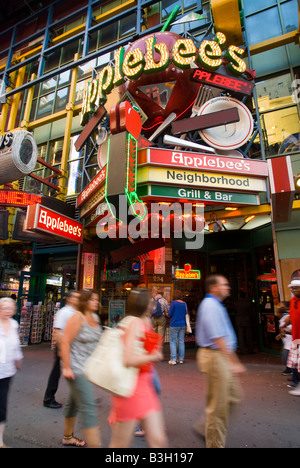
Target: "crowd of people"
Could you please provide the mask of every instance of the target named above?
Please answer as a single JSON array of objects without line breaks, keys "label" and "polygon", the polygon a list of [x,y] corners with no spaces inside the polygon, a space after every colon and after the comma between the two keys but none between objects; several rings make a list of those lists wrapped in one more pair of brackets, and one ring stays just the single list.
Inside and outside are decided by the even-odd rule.
[{"label": "crowd of people", "polygon": [[[162,348],[163,339],[157,342],[161,344],[147,352],[147,336],[154,332],[164,336],[167,316],[170,320],[170,365],[183,364],[185,355],[184,338],[188,324],[188,308],[179,291],[175,293],[175,298],[169,305],[161,291],[155,290],[152,299],[147,288],[132,289],[127,301],[126,316],[130,318],[128,326],[124,327],[123,352],[124,365],[139,368],[137,381],[134,391],[129,397],[111,396],[111,408],[109,418],[111,429],[110,448],[128,448],[139,423],[150,448],[166,448],[168,442],[161,402],[159,395],[155,364],[163,359]],[[93,384],[85,376],[84,365],[97,347],[103,330],[99,320],[99,294],[91,289],[79,292],[72,291],[67,295],[65,306],[56,314],[53,331],[56,344],[53,364],[44,396],[44,406],[54,409],[62,407],[55,399],[61,373],[69,385],[69,396],[64,408],[65,423],[62,444],[68,446],[101,448],[101,431],[97,415]],[[205,419],[197,422],[194,428],[204,436],[207,448],[224,448],[232,408],[243,399],[239,376],[246,371],[237,355],[237,338],[223,301],[230,295],[230,286],[226,277],[216,274],[208,277],[205,282],[206,294],[198,309],[196,322],[197,364],[205,379]],[[10,298],[1,298],[0,303],[0,448],[4,447],[4,431],[7,418],[8,395],[11,382],[23,358],[18,337],[18,324],[13,318],[16,311],[16,302]],[[289,332],[291,324],[292,341],[286,359],[286,372],[295,370],[293,375],[299,377],[300,317],[300,280],[293,280],[289,286],[293,295],[288,313],[283,314],[280,337],[284,338]],[[84,441],[73,434],[77,418],[80,418]],[[299,378],[294,390],[294,395],[300,395]]]}]

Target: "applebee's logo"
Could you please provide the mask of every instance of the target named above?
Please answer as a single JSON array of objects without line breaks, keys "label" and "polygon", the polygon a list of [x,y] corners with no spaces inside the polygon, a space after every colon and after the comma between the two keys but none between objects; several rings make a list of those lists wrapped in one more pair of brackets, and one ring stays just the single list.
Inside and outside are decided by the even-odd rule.
[{"label": "applebee's logo", "polygon": [[68,219],[63,219],[59,216],[56,218],[52,216],[45,210],[41,209],[39,217],[39,223],[44,225],[48,230],[55,231],[60,231],[63,233],[72,235],[76,237],[80,238],[82,234],[82,229],[79,225],[74,225],[67,220]]}]

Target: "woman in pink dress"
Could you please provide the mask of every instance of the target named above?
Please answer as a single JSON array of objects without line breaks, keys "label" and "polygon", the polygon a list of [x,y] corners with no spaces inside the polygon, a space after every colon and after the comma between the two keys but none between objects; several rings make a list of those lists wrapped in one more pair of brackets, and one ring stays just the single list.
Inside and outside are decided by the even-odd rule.
[{"label": "woman in pink dress", "polygon": [[124,448],[129,447],[137,422],[140,422],[144,430],[147,443],[150,448],[162,448],[167,446],[167,440],[163,415],[160,401],[154,387],[153,380],[152,364],[162,359],[161,346],[155,348],[150,352],[146,351],[149,347],[149,336],[147,332],[151,332],[153,337],[153,331],[149,317],[150,294],[146,288],[140,288],[132,290],[128,299],[126,316],[130,316],[132,320],[126,320],[128,324],[124,336],[124,364],[127,366],[132,366],[140,368],[137,384],[132,396],[128,397],[112,397],[112,407],[109,419],[112,429],[112,434],[110,444],[110,448]]}]

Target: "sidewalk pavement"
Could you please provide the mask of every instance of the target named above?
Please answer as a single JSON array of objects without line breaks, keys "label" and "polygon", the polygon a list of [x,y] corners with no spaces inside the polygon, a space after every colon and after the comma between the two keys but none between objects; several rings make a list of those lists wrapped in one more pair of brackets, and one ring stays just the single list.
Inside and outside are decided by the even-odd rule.
[{"label": "sidewalk pavement", "polygon": [[[279,357],[259,353],[241,357],[241,361],[246,365],[247,371],[242,377],[241,381],[245,396],[242,403],[231,421],[227,439],[227,448],[300,448],[299,429],[300,415],[299,417],[300,398],[289,395],[287,385],[287,377],[282,376],[283,367]],[[6,444],[13,448],[61,448],[64,421],[63,409],[51,409],[43,407],[43,397],[53,360],[53,354],[48,343],[23,347],[24,359],[22,368],[13,380],[9,397],[8,420],[4,439]],[[185,449],[205,448],[205,441],[193,430],[193,425],[204,413],[205,404],[203,375],[197,370],[196,357],[196,349],[187,349],[185,362],[181,365],[172,366],[168,365],[169,353],[168,346],[165,350],[165,359],[157,365],[162,387],[161,399],[165,418],[170,448]],[[102,437],[103,447],[109,447],[110,429],[107,419],[110,407],[110,397],[105,391],[95,387]],[[68,383],[61,378],[56,398],[62,405],[66,402],[68,394]],[[131,448],[147,448],[144,437],[133,437]],[[79,423],[77,423],[76,435],[82,437]]]}]

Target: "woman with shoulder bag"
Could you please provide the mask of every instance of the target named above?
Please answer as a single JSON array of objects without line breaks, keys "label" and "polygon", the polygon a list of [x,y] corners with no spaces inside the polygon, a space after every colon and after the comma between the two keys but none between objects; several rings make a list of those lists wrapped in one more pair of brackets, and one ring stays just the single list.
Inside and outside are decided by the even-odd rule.
[{"label": "woman with shoulder bag", "polygon": [[[99,308],[99,297],[97,292],[90,290],[85,290],[80,292],[79,307],[79,311],[70,318],[65,328],[61,343],[61,351],[63,367],[63,375],[67,380],[70,386],[71,391],[66,405],[64,409],[65,420],[64,437],[62,441],[63,445],[82,447],[87,444],[91,448],[99,448],[101,445],[100,430],[97,418],[97,409],[95,401],[93,384],[87,380],[83,371],[85,363],[96,347],[99,341],[102,331],[97,313]],[[79,439],[73,435],[77,413],[80,414],[84,434],[86,442]]]},{"label": "woman with shoulder bag", "polygon": [[153,332],[152,324],[149,318],[150,296],[147,288],[139,288],[131,291],[127,303],[126,320],[128,324],[123,335],[124,343],[124,353],[123,357],[125,366],[139,367],[137,383],[132,395],[127,397],[112,396],[112,407],[109,419],[112,429],[110,448],[125,448],[129,447],[137,422],[141,423],[144,429],[147,443],[150,448],[162,448],[167,446],[167,440],[161,404],[153,384],[152,364],[162,359],[161,342],[158,335]]}]

